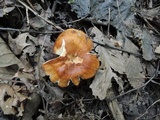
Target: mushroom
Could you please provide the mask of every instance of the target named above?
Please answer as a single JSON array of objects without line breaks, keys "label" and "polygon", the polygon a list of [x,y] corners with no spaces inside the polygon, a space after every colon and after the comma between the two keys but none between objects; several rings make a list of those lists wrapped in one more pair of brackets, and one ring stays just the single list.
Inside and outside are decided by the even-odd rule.
[{"label": "mushroom", "polygon": [[92,51],[93,43],[87,36],[83,31],[71,28],[64,31],[59,35],[54,44],[53,49],[54,52],[60,56],[56,58],[46,61],[42,66],[42,67],[47,75],[49,75],[51,81],[54,82],[58,82],[58,85],[61,87],[67,87],[69,83],[70,79],[72,81],[74,85],[78,86],[80,82],[80,78],[84,79],[88,79],[94,76],[96,72],[99,67],[99,61],[96,55],[90,53],[91,49]]}]

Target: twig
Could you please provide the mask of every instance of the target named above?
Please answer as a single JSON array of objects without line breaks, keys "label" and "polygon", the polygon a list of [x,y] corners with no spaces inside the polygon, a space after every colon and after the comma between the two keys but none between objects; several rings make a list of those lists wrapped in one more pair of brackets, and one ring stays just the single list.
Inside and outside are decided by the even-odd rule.
[{"label": "twig", "polygon": [[127,94],[137,90],[144,87],[150,83],[158,74],[159,66],[160,61],[158,61],[158,65],[155,73],[145,84],[136,88],[130,90],[117,96],[107,99],[107,101],[111,101],[115,99],[117,99]]},{"label": "twig", "polygon": [[100,42],[92,41],[95,43],[103,47],[108,48],[109,48],[120,51],[130,54],[131,54],[138,57],[142,57],[142,55],[140,54],[131,52],[123,49],[117,48],[106,43],[104,44],[98,43]]},{"label": "twig", "polygon": [[56,8],[57,4],[57,0],[55,0],[53,3],[51,11],[52,11],[52,17],[54,17],[54,15]]},{"label": "twig", "polygon": [[160,116],[160,114],[155,114],[157,115],[154,115],[143,120],[153,120],[153,118],[157,118],[155,117]]},{"label": "twig", "polygon": [[157,82],[153,80],[150,81],[155,84],[160,85],[160,83]]},{"label": "twig", "polygon": [[3,31],[15,31],[19,32],[26,33],[26,32],[31,33],[44,34],[50,34],[57,33],[61,33],[61,31],[57,31],[49,32],[43,32],[32,30],[24,30],[12,28],[6,28],[0,27],[0,30]]},{"label": "twig", "polygon": [[38,74],[37,72],[38,75],[36,76],[40,77],[38,79],[38,90],[41,90],[41,87],[40,80],[42,80],[41,71],[40,63],[40,59],[43,49],[46,39],[47,35],[45,35],[44,38],[44,40],[41,48],[38,55],[37,65],[38,69]]},{"label": "twig", "polygon": [[92,23],[97,25],[108,26],[108,20],[107,22],[97,21],[93,20],[95,19],[89,18],[85,18],[84,21]]},{"label": "twig", "polygon": [[31,0],[26,0],[26,1],[33,10],[35,10],[31,2],[29,1]]},{"label": "twig", "polygon": [[56,25],[52,22],[43,17],[33,10],[23,2],[20,0],[17,1],[29,10],[35,15],[37,16],[49,24],[53,26],[57,29],[61,31],[64,31],[62,28]]},{"label": "twig", "polygon": [[121,17],[121,13],[119,7],[119,2],[120,1],[116,0],[116,4],[118,9],[118,13]]},{"label": "twig", "polygon": [[[44,36],[44,40],[42,44],[42,46],[38,55],[37,66],[38,67],[38,73],[37,74],[38,74],[39,79],[37,80],[37,83],[38,83],[38,89],[40,94],[42,90],[44,90],[44,88],[45,86],[41,86],[41,83],[40,82],[42,82],[43,80],[41,74],[40,58],[43,50],[43,48],[46,41],[46,37],[47,37],[47,35]],[[41,98],[42,100],[43,107],[45,111],[45,118],[47,118],[48,112],[47,109],[48,109],[48,102],[47,101],[45,106],[45,98],[43,97]],[[45,84],[45,85],[47,85]],[[45,82],[44,82],[45,83]]]},{"label": "twig", "polygon": [[[85,16],[79,19],[71,21],[72,22],[67,22],[67,24],[75,23],[80,21],[86,18],[88,15]],[[62,22],[62,24],[63,24],[63,23]]]},{"label": "twig", "polygon": [[109,30],[110,32],[110,6],[108,9],[109,13],[108,20],[108,37],[110,35]]},{"label": "twig", "polygon": [[[151,25],[147,18],[144,16],[144,14],[138,11],[135,13],[144,20],[151,29],[159,35],[160,35],[160,32],[157,30],[156,29],[153,25]],[[142,7],[141,10],[142,12]]]},{"label": "twig", "polygon": [[159,31],[155,29],[157,28],[155,28],[149,23],[147,19],[143,17],[144,20],[148,25],[149,26],[158,34],[160,35],[160,32],[157,32]]},{"label": "twig", "polygon": [[30,22],[28,13],[28,9],[26,7],[26,13],[27,25],[28,26]]}]

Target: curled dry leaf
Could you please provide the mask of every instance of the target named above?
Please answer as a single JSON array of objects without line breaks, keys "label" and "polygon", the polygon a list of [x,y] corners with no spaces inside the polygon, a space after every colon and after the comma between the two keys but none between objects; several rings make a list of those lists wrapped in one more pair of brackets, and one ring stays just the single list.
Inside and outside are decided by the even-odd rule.
[{"label": "curled dry leaf", "polygon": [[70,80],[76,85],[79,85],[80,80],[79,79],[80,77],[84,79],[86,79],[90,78],[94,76],[96,72],[99,67],[99,61],[96,55],[95,55],[88,53],[92,50],[93,44],[93,42],[89,39],[85,33],[79,30],[73,29],[68,29],[66,30],[60,34],[56,41],[54,45],[53,50],[56,54],[60,55],[59,57],[48,61],[43,64],[42,66],[46,74],[49,75],[52,82],[58,82],[58,85],[61,87],[66,87],[68,84]]},{"label": "curled dry leaf", "polygon": [[23,114],[24,109],[23,105],[24,107],[23,101],[24,103],[24,100],[28,99],[28,96],[22,94],[21,95],[20,90],[23,89],[18,86],[10,86],[6,84],[0,84],[0,107],[2,110],[4,114],[8,115],[10,114],[18,116],[22,116]]}]

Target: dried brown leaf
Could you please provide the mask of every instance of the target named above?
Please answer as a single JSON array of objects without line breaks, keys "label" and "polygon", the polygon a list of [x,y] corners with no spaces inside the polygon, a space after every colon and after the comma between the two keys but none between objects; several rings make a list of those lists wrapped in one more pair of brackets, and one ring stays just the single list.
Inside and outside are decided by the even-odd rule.
[{"label": "dried brown leaf", "polygon": [[9,45],[11,48],[11,49],[15,55],[18,55],[22,53],[22,50],[24,53],[28,53],[32,55],[36,50],[35,46],[35,42],[37,41],[35,37],[32,36],[28,33],[22,33],[24,34],[19,34],[14,40],[9,34]]},{"label": "dried brown leaf", "polygon": [[127,76],[130,83],[134,88],[136,88],[144,84],[144,76],[143,72],[142,65],[140,62],[139,58],[133,57],[135,56],[130,56],[126,63],[126,66],[125,67]]},{"label": "dried brown leaf", "polygon": [[12,68],[14,67],[10,66],[8,67],[4,67],[0,68],[0,79],[3,80],[3,81],[12,79],[14,75],[14,74],[18,71]]},{"label": "dried brown leaf", "polygon": [[[112,51],[111,49],[107,49],[101,46],[97,46],[96,49],[100,57],[99,58],[100,62],[101,60],[101,65],[99,70],[98,70],[96,75],[90,87],[92,90],[94,96],[98,96],[99,99],[102,100],[106,98],[108,96],[110,88],[112,87],[111,81],[113,77],[116,80],[119,85],[122,91],[123,89],[123,84],[122,80],[118,78],[118,76],[111,70],[113,69],[118,72],[122,74],[125,72],[124,66],[125,62],[125,60],[122,55],[121,57],[121,52],[117,51]],[[100,40],[97,42],[102,42],[100,41],[102,38],[104,42],[105,40],[104,35],[96,28],[94,27],[91,32],[95,34],[94,40]]]},{"label": "dried brown leaf", "polygon": [[1,57],[0,62],[0,67],[7,67],[11,65],[17,64],[19,67],[23,67],[23,66],[20,60],[11,52],[9,48],[6,44],[2,39],[0,36],[0,52],[1,50],[0,55],[0,59]]},{"label": "dried brown leaf", "polygon": [[22,50],[26,47],[30,45],[26,43],[27,34],[29,33],[24,33],[19,35],[18,34],[17,38],[13,39],[10,34],[8,34],[9,44],[11,48],[11,50],[15,53],[13,54],[17,55],[21,54]]},{"label": "dried brown leaf", "polygon": [[146,30],[143,31],[142,46],[143,58],[148,61],[155,59],[155,55],[152,44],[153,36],[154,35],[152,35]]},{"label": "dried brown leaf", "polygon": [[8,115],[10,114],[20,116],[18,115],[22,115],[22,112],[24,111],[24,107],[22,110],[23,102],[24,100],[28,99],[28,96],[22,94],[17,91],[16,92],[17,86],[10,86],[6,84],[0,84],[0,107],[2,110],[4,114]]}]

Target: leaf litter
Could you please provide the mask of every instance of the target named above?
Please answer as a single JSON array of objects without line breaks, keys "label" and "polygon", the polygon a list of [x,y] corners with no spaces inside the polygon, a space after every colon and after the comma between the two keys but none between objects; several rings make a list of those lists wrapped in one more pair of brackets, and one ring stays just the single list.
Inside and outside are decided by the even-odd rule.
[{"label": "leaf litter", "polygon": [[[146,1],[132,0],[125,1],[113,0],[105,1],[89,0],[79,1],[81,0],[65,1],[36,1],[32,2],[28,1],[23,2],[19,0],[15,3],[12,1],[8,0],[4,2],[0,2],[0,4],[6,6],[0,8],[0,31],[0,46],[1,50],[0,57],[0,78],[1,84],[0,88],[2,93],[0,97],[1,101],[1,105],[0,107],[3,112],[4,117],[10,118],[9,114],[16,119],[21,118],[17,116],[21,116],[22,120],[34,118],[44,120],[45,118],[52,119],[110,119],[126,120],[139,119],[158,119],[158,115],[160,112],[158,109],[159,91],[159,51],[159,33],[160,29],[159,24],[159,4],[158,0],[147,2]],[[95,76],[89,80],[81,81],[80,85],[76,88],[72,83],[66,88],[60,88],[55,84],[51,83],[47,75],[46,77],[41,67],[42,64],[47,60],[57,57],[58,56],[52,53],[52,48],[55,40],[58,34],[69,27],[82,29],[83,31],[90,30],[89,34],[94,43],[93,53],[98,55],[101,65]],[[13,16],[18,18],[15,22]],[[14,12],[15,11],[19,12],[21,16]],[[59,30],[57,35],[57,30]]]},{"label": "leaf litter", "polygon": [[[112,78],[116,78],[114,79],[118,81],[118,76],[111,70],[115,68],[115,71],[117,71],[121,73],[122,75],[125,71],[124,66],[124,62],[123,58],[117,58],[119,57],[115,54],[119,54],[119,51],[116,51],[108,50],[100,46],[98,46],[97,45],[96,50],[100,56],[99,58],[101,62],[101,66],[99,71],[98,69],[97,76],[96,74],[95,79],[92,83],[91,86],[90,86],[93,92],[93,95],[98,96],[100,100],[102,100],[106,98],[106,95],[107,97],[109,93],[107,91],[112,87],[111,82]],[[92,31],[96,36],[95,36],[93,40],[97,40],[101,41],[103,38],[103,41],[107,40],[102,36],[104,36],[97,28],[93,28]],[[119,82],[119,83],[122,88],[120,89],[123,89],[123,86],[121,82]]]},{"label": "leaf litter", "polygon": [[24,104],[23,102],[27,99],[28,99],[30,98],[26,95],[24,95],[20,93],[21,89],[24,89],[19,87],[19,86],[12,85],[14,86],[10,86],[6,84],[0,84],[0,89],[1,93],[0,100],[1,101],[0,104],[1,109],[5,112],[3,113],[8,115],[12,114],[14,115],[16,114],[18,116],[22,116],[23,114],[24,108]]}]

